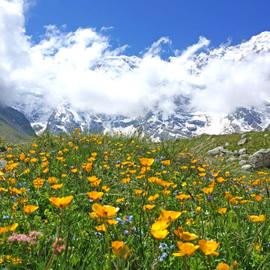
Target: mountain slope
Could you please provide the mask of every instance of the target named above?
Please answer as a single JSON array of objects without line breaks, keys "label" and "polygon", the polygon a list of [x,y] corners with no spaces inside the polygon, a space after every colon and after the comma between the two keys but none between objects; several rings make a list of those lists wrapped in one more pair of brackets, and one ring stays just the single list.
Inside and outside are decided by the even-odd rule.
[{"label": "mountain slope", "polygon": [[0,136],[4,141],[11,142],[19,142],[23,141],[28,140],[32,137],[35,136],[35,133],[31,126],[29,122],[22,113],[13,108],[0,105]]},{"label": "mountain slope", "polygon": [[[46,129],[53,133],[70,132],[76,128],[89,133],[121,133],[128,134],[136,132],[144,134],[156,140],[184,137],[189,137],[199,135],[204,133],[211,134],[225,134],[237,132],[258,131],[263,130],[270,125],[270,95],[263,105],[246,107],[240,106],[230,113],[224,114],[219,114],[208,111],[204,111],[194,108],[192,101],[194,97],[190,94],[179,94],[173,97],[175,110],[170,115],[160,108],[158,103],[155,108],[146,108],[143,114],[139,116],[113,115],[101,113],[97,113],[91,110],[85,111],[80,110],[71,105],[69,101],[64,101],[60,104],[51,108],[43,104],[44,97],[40,94],[30,92],[21,99],[22,101],[15,106],[26,115],[37,133],[41,133]],[[199,75],[209,63],[219,60],[227,61],[232,64],[235,63],[242,63],[245,65],[247,59],[257,55],[269,57],[270,47],[270,32],[262,32],[262,33],[239,45],[229,46],[220,46],[220,48],[209,50],[193,55],[188,63],[190,72]],[[123,73],[136,71],[140,64],[141,58],[132,56],[105,56],[93,67],[93,71],[104,72],[111,77],[121,76]],[[256,92],[255,88],[250,90]],[[166,84],[166,81],[160,83]],[[173,58],[167,61],[172,61]]]}]

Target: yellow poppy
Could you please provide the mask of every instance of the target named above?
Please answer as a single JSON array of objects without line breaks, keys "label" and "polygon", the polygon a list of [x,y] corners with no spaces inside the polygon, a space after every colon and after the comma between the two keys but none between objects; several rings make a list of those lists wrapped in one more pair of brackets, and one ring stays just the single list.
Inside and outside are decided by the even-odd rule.
[{"label": "yellow poppy", "polygon": [[197,239],[198,237],[197,235],[189,232],[185,231],[184,230],[182,227],[178,227],[178,229],[173,232],[182,240],[187,241],[191,241]]},{"label": "yellow poppy", "polygon": [[26,214],[30,214],[37,210],[39,207],[35,205],[25,205],[23,208],[24,213]]},{"label": "yellow poppy", "polygon": [[73,196],[67,196],[65,197],[53,197],[49,198],[50,201],[55,207],[60,208],[64,208],[69,205],[72,201],[73,200]]},{"label": "yellow poppy", "polygon": [[104,194],[103,192],[93,191],[87,193],[88,198],[94,201],[100,200]]},{"label": "yellow poppy", "polygon": [[164,219],[170,221],[174,221],[178,219],[182,213],[178,211],[177,211],[161,210],[160,215],[160,219]]},{"label": "yellow poppy", "polygon": [[194,254],[194,252],[200,247],[197,245],[195,245],[191,243],[187,242],[188,243],[181,242],[177,242],[177,244],[179,251],[175,253],[172,254],[175,256],[190,256]]},{"label": "yellow poppy", "polygon": [[217,266],[217,270],[230,270],[230,266],[227,264],[223,262],[220,262]]},{"label": "yellow poppy", "polygon": [[249,221],[256,223],[263,222],[266,220],[266,216],[264,215],[249,215],[248,217]]},{"label": "yellow poppy", "polygon": [[217,247],[218,249],[219,243],[212,240],[208,241],[204,240],[200,240],[199,242],[199,246],[202,252],[206,255],[212,255],[217,256],[220,254],[216,251]]},{"label": "yellow poppy", "polygon": [[95,203],[92,207],[93,212],[90,213],[91,217],[96,218],[96,217],[105,218],[111,218],[115,216],[119,210],[120,209],[109,205],[103,205]]},{"label": "yellow poppy", "polygon": [[141,165],[145,167],[150,167],[154,162],[154,158],[140,158],[139,160]]},{"label": "yellow poppy", "polygon": [[122,241],[113,241],[111,244],[112,249],[113,253],[114,254],[119,257],[125,258],[126,260],[129,255],[129,249],[127,245]]}]

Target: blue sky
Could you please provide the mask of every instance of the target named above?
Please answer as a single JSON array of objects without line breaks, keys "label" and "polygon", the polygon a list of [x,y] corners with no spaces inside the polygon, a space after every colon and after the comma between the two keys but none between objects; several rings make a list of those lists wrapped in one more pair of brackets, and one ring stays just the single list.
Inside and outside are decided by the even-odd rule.
[{"label": "blue sky", "polygon": [[145,49],[162,36],[168,36],[172,41],[173,46],[179,49],[184,48],[197,42],[199,36],[204,36],[211,41],[211,46],[215,47],[229,39],[234,45],[263,31],[270,30],[270,15],[269,17],[270,4],[270,0],[184,0],[99,0],[36,0],[36,4],[28,13],[26,24],[27,33],[37,40],[44,31],[43,27],[49,24],[53,24],[59,26],[66,25],[66,31],[73,31],[79,27],[92,27],[98,30],[104,27],[114,27],[107,33],[111,38],[111,44],[116,45],[129,45],[128,53],[133,54],[137,54]]}]

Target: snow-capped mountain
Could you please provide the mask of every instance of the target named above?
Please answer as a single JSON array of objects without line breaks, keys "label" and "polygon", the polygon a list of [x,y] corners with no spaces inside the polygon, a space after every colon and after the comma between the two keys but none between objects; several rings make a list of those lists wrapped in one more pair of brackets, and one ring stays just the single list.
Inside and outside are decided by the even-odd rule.
[{"label": "snow-capped mountain", "polygon": [[[96,133],[117,133],[132,134],[136,132],[150,137],[157,140],[168,138],[188,137],[198,135],[205,133],[213,134],[217,134],[239,132],[244,132],[252,130],[262,130],[266,128],[270,125],[270,105],[269,100],[265,100],[264,106],[254,107],[239,107],[234,112],[227,114],[217,114],[206,112],[200,112],[191,107],[191,97],[182,95],[175,96],[174,102],[175,106],[175,111],[171,114],[165,114],[159,109],[146,111],[142,116],[132,117],[121,115],[112,115],[100,113],[96,113],[92,111],[82,111],[75,108],[68,102],[64,102],[53,108],[49,108],[42,106],[42,101],[43,97],[37,94],[28,93],[34,98],[23,98],[24,102],[19,102],[15,107],[25,113],[37,133],[41,133],[46,129],[53,133],[70,132],[77,128],[85,132]],[[190,67],[193,73],[199,74],[204,66],[217,59],[224,59],[233,62],[240,62],[253,55],[270,53],[270,32],[264,32],[237,46],[222,46],[216,49],[206,51],[195,55]],[[94,70],[107,73],[111,76],[119,76],[122,72],[131,71],[137,68],[141,60],[135,56],[110,56],[102,59],[91,68]],[[30,104],[28,100],[32,100]]]}]

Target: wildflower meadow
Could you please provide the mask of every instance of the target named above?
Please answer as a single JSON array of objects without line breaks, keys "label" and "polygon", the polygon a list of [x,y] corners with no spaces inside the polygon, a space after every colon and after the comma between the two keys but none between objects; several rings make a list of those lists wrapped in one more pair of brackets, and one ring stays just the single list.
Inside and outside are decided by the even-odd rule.
[{"label": "wildflower meadow", "polygon": [[76,131],[72,134],[56,136],[44,135],[29,144],[9,145],[6,150],[0,157],[8,162],[0,172],[0,269],[137,269],[216,269],[220,270],[237,269],[270,269],[270,240],[269,225],[270,209],[269,196],[270,180],[269,171],[258,171],[248,174],[230,171],[221,164],[211,164],[201,156],[197,156],[184,146],[178,147],[174,142],[154,143],[147,140],[135,137],[88,135]]}]

